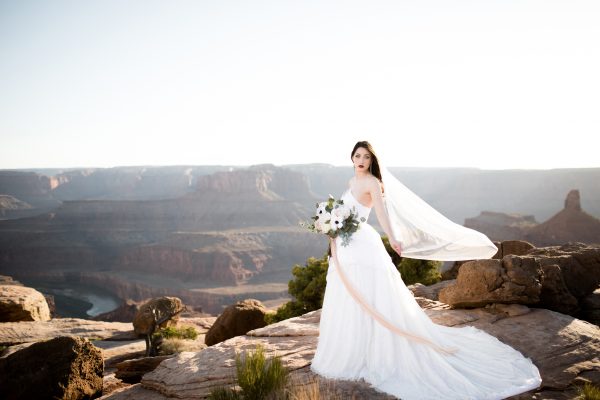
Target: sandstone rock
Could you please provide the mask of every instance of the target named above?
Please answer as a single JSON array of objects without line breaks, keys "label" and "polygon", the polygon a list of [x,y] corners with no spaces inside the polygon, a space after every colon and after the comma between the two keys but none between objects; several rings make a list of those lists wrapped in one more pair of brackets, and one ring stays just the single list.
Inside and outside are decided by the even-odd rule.
[{"label": "sandstone rock", "polygon": [[179,298],[166,296],[157,298],[151,300],[142,305],[133,320],[134,332],[139,335],[146,335],[154,333],[156,329],[165,327],[169,325],[173,325],[177,322],[179,315],[185,308],[182,302]]},{"label": "sandstone rock", "polygon": [[264,316],[268,311],[259,300],[252,299],[247,299],[228,306],[217,319],[206,334],[205,343],[210,346],[235,336],[242,335],[251,330],[265,326]]},{"label": "sandstone rock", "polygon": [[123,361],[115,365],[117,369],[115,377],[127,383],[139,383],[143,375],[153,370],[163,361],[173,357],[173,355],[165,355],[167,356],[145,357]]},{"label": "sandstone rock", "polygon": [[579,190],[571,190],[566,197],[563,209],[546,221],[525,231],[523,238],[539,246],[549,246],[567,242],[583,242],[593,244],[600,244],[600,220],[582,210],[580,202],[580,195]]},{"label": "sandstone rock", "polygon": [[533,257],[539,260],[541,266],[550,265],[557,265],[559,266],[566,285],[571,294],[578,299],[580,299],[592,293],[600,284],[600,244],[593,245],[577,242],[571,242],[558,246],[553,246],[537,248],[527,253],[527,257]]},{"label": "sandstone rock", "polygon": [[7,357],[0,360],[0,382],[3,398],[8,399],[77,399],[92,398],[100,395],[102,391],[103,360],[100,351],[85,339],[69,337],[59,337],[48,341],[36,343]]},{"label": "sandstone rock", "polygon": [[443,281],[427,286],[420,283],[416,283],[407,287],[412,291],[412,292],[415,297],[425,297],[425,298],[437,301],[439,298],[439,294],[440,290],[446,287],[451,286],[455,284],[455,280],[443,280]]},{"label": "sandstone rock", "polygon": [[4,275],[0,275],[0,285],[11,285],[24,286],[23,284],[18,281],[14,280],[12,277]]},{"label": "sandstone rock", "polygon": [[485,233],[492,241],[512,239],[515,238],[519,239],[523,237],[526,230],[538,225],[538,223],[533,215],[524,215],[516,213],[507,213],[487,211],[482,211],[477,217],[465,219],[464,226]]},{"label": "sandstone rock", "polygon": [[23,286],[11,285],[0,285],[0,322],[31,321],[46,321],[50,319],[50,311],[44,295],[35,289]]},{"label": "sandstone rock", "polygon": [[176,297],[163,296],[149,301],[142,305],[133,320],[134,332],[140,336],[143,336],[146,342],[146,356],[156,356],[162,337],[155,338],[153,334],[158,330],[169,326],[176,325],[180,314],[185,310],[185,307],[180,299]]},{"label": "sandstone rock", "polygon": [[597,325],[600,325],[600,288],[589,295],[583,298],[581,302],[581,314],[580,318],[584,319]]},{"label": "sandstone rock", "polygon": [[[489,303],[509,303],[532,304],[539,303],[541,288],[541,270],[531,259],[521,264],[519,259],[504,263],[499,259],[469,261],[462,265],[454,285],[447,287],[439,291],[439,300],[454,307],[474,307],[483,306]],[[506,260],[518,256],[506,256]]]},{"label": "sandstone rock", "polygon": [[[498,249],[498,252],[491,258],[496,259],[501,259],[507,255],[523,255],[536,247],[528,242],[520,240],[505,240],[501,242],[494,242]],[[442,279],[447,280],[456,279],[460,266],[469,261],[455,261],[451,268],[442,273]]]},{"label": "sandstone rock", "polygon": [[46,340],[61,336],[76,336],[88,338],[97,338],[119,340],[127,340],[138,339],[131,328],[131,324],[114,322],[103,322],[72,318],[59,318],[48,321],[24,322],[0,323],[0,345],[9,345]]},{"label": "sandstone rock", "polygon": [[527,241],[519,240],[505,240],[500,243],[499,252],[494,258],[502,259],[505,255],[525,255],[531,250],[535,248],[535,246]]},{"label": "sandstone rock", "polygon": [[[104,398],[114,400],[127,399],[204,398],[217,386],[232,384],[235,367],[235,353],[254,349],[257,343],[263,344],[267,356],[280,355],[284,364],[290,368],[294,386],[316,381],[320,391],[333,384],[340,399],[389,399],[393,398],[374,390],[364,381],[329,380],[312,373],[309,368],[317,344],[318,326],[321,310],[317,310],[298,317],[276,323],[251,331],[246,335],[234,337],[196,353],[183,353],[164,361],[155,370],[143,376],[142,383]],[[574,393],[576,383],[584,379],[592,381],[600,378],[600,328],[572,317],[548,310],[534,309],[516,305],[499,305],[486,309],[455,310],[431,308],[424,310],[434,322],[448,326],[471,325],[484,330],[530,357],[539,368],[543,379],[542,387],[537,391],[514,397],[522,399],[556,399]]]},{"label": "sandstone rock", "polygon": [[517,303],[542,307],[573,315],[578,315],[580,301],[595,290],[600,283],[600,245],[588,245],[581,243],[570,243],[560,246],[530,249],[523,256],[505,255],[502,260],[476,260],[467,262],[461,266],[455,285],[440,290],[440,300],[454,307],[476,307],[491,303]]}]

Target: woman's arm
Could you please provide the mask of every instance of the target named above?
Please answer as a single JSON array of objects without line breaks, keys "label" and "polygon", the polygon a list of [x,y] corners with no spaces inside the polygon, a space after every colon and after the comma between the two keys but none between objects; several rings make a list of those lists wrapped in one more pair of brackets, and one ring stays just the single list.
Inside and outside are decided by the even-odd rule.
[{"label": "woman's arm", "polygon": [[380,182],[375,178],[368,181],[368,187],[373,203],[373,207],[375,210],[378,221],[388,238],[391,246],[400,256],[401,254],[401,246],[399,242],[395,240],[392,231],[389,217],[386,210],[381,190]]}]

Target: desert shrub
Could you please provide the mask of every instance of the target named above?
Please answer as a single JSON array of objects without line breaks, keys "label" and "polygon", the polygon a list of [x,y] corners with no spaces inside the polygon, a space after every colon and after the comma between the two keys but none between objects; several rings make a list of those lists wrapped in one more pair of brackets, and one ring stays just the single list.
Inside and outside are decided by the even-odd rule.
[{"label": "desert shrub", "polygon": [[328,256],[326,255],[320,258],[311,257],[307,259],[305,266],[297,264],[293,267],[292,272],[294,278],[288,282],[288,293],[295,298],[278,308],[276,314],[266,314],[265,319],[267,324],[280,321],[297,316],[299,316],[322,307],[323,298],[325,290],[328,265]]},{"label": "desert shrub", "polygon": [[165,339],[171,339],[175,338],[180,339],[186,339],[195,340],[199,334],[193,326],[178,327],[174,326],[169,326],[159,329],[154,335],[160,336]]},{"label": "desert shrub", "polygon": [[243,398],[239,393],[231,389],[221,386],[214,389],[212,389],[208,397],[209,400],[239,400]]},{"label": "desert shrub", "polygon": [[243,354],[236,352],[235,358],[236,366],[236,382],[240,389],[239,393],[229,388],[219,387],[210,392],[209,399],[216,400],[228,400],[233,399],[256,400],[268,399],[272,400],[285,399],[286,395],[285,387],[289,379],[289,371],[283,364],[279,356],[267,358],[264,353],[264,347],[259,343],[253,353],[245,352]]},{"label": "desert shrub", "polygon": [[441,281],[441,267],[443,263],[439,261],[413,259],[399,256],[391,247],[387,236],[382,236],[382,240],[387,251],[397,269],[400,273],[403,281],[407,286],[418,282],[426,285],[430,285]]},{"label": "desert shrub", "polygon": [[579,388],[578,388],[580,400],[600,400],[600,387],[598,387],[589,382],[586,382],[584,386]]},{"label": "desert shrub", "polygon": [[174,354],[182,352],[186,348],[184,340],[180,339],[173,338],[171,339],[166,339],[161,342],[159,350],[159,355],[167,355]]}]

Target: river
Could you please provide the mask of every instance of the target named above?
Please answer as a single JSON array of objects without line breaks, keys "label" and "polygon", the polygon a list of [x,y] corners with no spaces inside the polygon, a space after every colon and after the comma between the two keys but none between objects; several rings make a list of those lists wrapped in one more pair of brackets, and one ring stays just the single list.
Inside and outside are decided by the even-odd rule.
[{"label": "river", "polygon": [[81,285],[76,283],[33,280],[29,280],[21,278],[20,281],[25,285],[36,289],[44,294],[49,294],[55,297],[56,312],[59,317],[69,317],[87,319],[115,309],[123,302],[108,291],[96,287]]}]

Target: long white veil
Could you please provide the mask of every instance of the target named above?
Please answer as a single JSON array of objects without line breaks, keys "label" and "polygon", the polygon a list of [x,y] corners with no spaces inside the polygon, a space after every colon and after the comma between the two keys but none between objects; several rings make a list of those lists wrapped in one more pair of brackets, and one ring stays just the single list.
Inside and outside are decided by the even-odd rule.
[{"label": "long white veil", "polygon": [[380,164],[380,168],[384,187],[384,201],[389,218],[394,238],[402,244],[401,255],[409,258],[446,261],[485,259],[491,258],[498,249],[485,234],[453,222],[432,207],[393,176],[388,169]]}]

